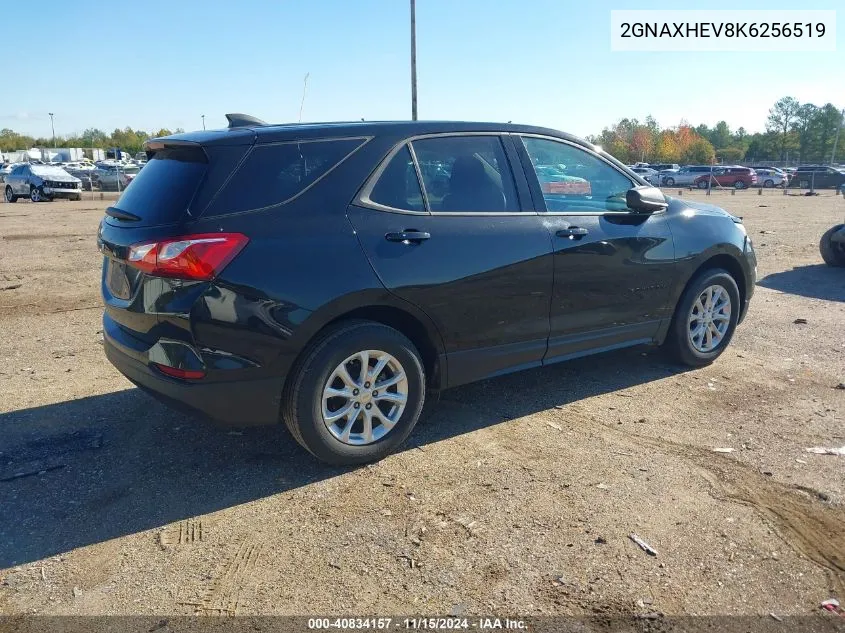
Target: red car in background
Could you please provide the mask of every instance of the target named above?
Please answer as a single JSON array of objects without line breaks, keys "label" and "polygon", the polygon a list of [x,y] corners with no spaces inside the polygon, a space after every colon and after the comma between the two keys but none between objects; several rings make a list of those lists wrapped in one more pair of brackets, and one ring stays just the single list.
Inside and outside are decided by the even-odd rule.
[{"label": "red car in background", "polygon": [[[712,187],[732,187],[738,189],[742,189],[757,185],[757,176],[755,170],[751,168],[738,166],[715,167],[712,172]],[[711,173],[705,173],[695,179],[694,183],[698,188],[705,189],[708,187],[708,182],[711,177]]]}]

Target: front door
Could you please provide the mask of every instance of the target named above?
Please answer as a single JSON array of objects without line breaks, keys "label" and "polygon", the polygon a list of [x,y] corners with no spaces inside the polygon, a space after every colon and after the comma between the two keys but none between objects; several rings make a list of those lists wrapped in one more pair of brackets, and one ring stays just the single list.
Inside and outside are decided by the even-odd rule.
[{"label": "front door", "polygon": [[663,319],[671,318],[670,290],[675,272],[673,239],[664,213],[636,213],[627,208],[625,193],[636,184],[621,170],[595,153],[571,143],[544,137],[522,136],[520,150],[538,208],[553,240],[555,268],[555,281],[550,321],[551,331],[546,361],[550,362],[592,351],[652,342]]},{"label": "front door", "polygon": [[[517,368],[540,365],[545,353],[549,331],[549,314],[553,277],[550,236],[532,207],[525,178],[508,137],[473,134],[418,139],[397,149],[377,172],[347,214],[374,269],[387,289],[424,311],[435,323],[443,338],[447,354],[449,387]],[[517,164],[516,178],[510,164]]]}]

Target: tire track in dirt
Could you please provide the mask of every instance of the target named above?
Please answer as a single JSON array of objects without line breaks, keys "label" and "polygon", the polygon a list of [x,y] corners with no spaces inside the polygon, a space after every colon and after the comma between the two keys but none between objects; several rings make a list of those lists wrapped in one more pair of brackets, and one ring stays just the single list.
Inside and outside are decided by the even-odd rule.
[{"label": "tire track in dirt", "polygon": [[838,595],[845,595],[845,510],[839,507],[827,506],[797,491],[796,487],[780,483],[758,473],[735,459],[714,454],[708,450],[663,439],[622,433],[605,426],[608,434],[624,438],[633,443],[686,459],[696,465],[699,472],[710,485],[710,494],[719,501],[732,501],[751,508],[770,525],[786,544],[824,570]]},{"label": "tire track in dirt", "polygon": [[195,615],[233,616],[238,614],[238,610],[242,605],[242,599],[245,593],[254,588],[257,565],[264,548],[264,542],[249,538],[240,544],[234,556],[226,563],[221,572],[213,581],[201,601],[194,603],[183,603],[195,606]]},{"label": "tire track in dirt", "polygon": [[162,548],[172,547],[176,545],[185,545],[203,541],[204,535],[204,527],[202,519],[189,519],[167,527],[162,530],[159,535],[159,541]]}]

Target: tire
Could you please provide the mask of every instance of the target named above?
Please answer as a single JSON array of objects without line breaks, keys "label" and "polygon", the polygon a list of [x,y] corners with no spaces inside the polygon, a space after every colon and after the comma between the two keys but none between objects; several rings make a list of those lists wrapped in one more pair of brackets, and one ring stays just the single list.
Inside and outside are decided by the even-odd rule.
[{"label": "tire", "polygon": [[772,179],[768,179],[764,181],[763,186],[766,188],[773,188],[774,186],[774,182]]},{"label": "tire", "polygon": [[707,189],[708,185],[708,184],[707,180],[702,180],[697,183],[697,187],[700,189]]},{"label": "tire", "polygon": [[744,189],[746,186],[744,182],[740,180],[737,180],[734,184],[734,188],[738,190]]},{"label": "tire", "polygon": [[[736,327],[741,308],[739,291],[735,280],[726,270],[713,268],[701,271],[689,282],[676,307],[675,314],[664,344],[675,360],[682,364],[693,367],[702,367],[710,364],[722,353],[729,344]],[[711,349],[703,351],[693,343],[690,331],[690,319],[693,307],[704,291],[712,287],[721,287],[727,294],[730,300],[730,314],[727,320],[727,326],[719,342]]]},{"label": "tire", "polygon": [[[297,363],[283,393],[282,418],[295,439],[318,459],[332,465],[351,466],[379,460],[392,452],[405,441],[418,421],[424,405],[426,377],[420,355],[412,343],[399,331],[377,322],[356,320],[342,323],[328,330],[309,346]],[[383,436],[367,441],[363,418],[364,408],[385,406],[393,411],[393,404],[368,400],[373,388],[360,389],[361,397],[368,403],[350,410],[355,416],[347,434],[348,441],[342,441],[340,426],[348,424],[348,418],[338,419],[334,426],[324,420],[324,408],[330,415],[354,404],[351,397],[324,399],[324,390],[333,385],[335,389],[347,389],[340,377],[334,377],[343,365],[349,375],[354,374],[361,363],[351,358],[362,351],[377,351],[392,358],[398,365],[406,379],[395,389],[406,388],[404,409],[395,408],[396,421],[389,429],[376,419],[372,423],[372,435],[382,432]],[[391,372],[392,363],[385,368]],[[400,373],[395,371],[388,379]],[[367,363],[372,368],[375,361]]]},{"label": "tire", "polygon": [[18,200],[18,196],[14,195],[11,186],[7,185],[4,193],[6,202],[10,203],[14,203]]},{"label": "tire", "polygon": [[30,200],[35,203],[40,202],[45,200],[42,188],[41,187],[37,187],[30,185]]},{"label": "tire", "polygon": [[833,227],[823,234],[820,241],[819,247],[822,258],[827,265],[834,267],[845,267],[845,244],[839,243],[834,243],[832,240],[833,233],[841,229],[844,225],[840,224]]},{"label": "tire", "polygon": [[675,180],[673,178],[669,177],[665,179],[664,184],[669,187],[670,187],[674,186],[675,182]]},{"label": "tire", "polygon": [[82,199],[81,193],[80,195],[77,195],[71,198],[71,200],[76,201],[81,201]]}]

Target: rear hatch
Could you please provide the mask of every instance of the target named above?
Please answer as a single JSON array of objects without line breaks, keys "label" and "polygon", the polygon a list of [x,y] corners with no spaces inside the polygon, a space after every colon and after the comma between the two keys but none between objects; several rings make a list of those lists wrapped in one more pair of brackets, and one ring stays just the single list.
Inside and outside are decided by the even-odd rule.
[{"label": "rear hatch", "polygon": [[149,160],[114,204],[108,208],[99,228],[98,245],[104,256],[101,289],[108,317],[138,340],[139,348],[153,341],[166,287],[159,276],[146,274],[137,263],[127,263],[132,246],[183,235],[190,232],[190,224],[197,219],[216,189],[211,183],[223,183],[246,152],[253,139],[251,136],[238,138],[236,143],[207,146],[182,140],[171,142],[166,139],[147,144]]}]

